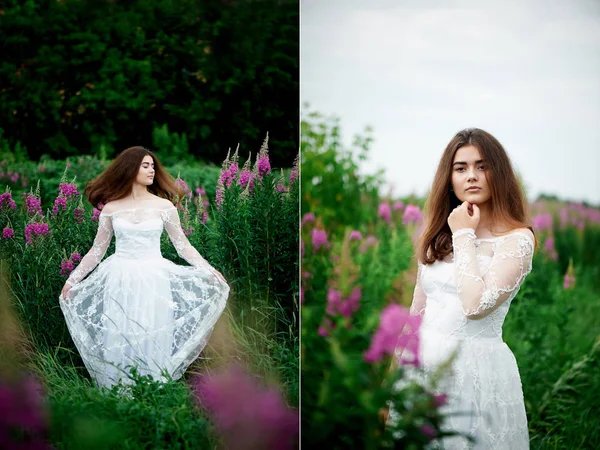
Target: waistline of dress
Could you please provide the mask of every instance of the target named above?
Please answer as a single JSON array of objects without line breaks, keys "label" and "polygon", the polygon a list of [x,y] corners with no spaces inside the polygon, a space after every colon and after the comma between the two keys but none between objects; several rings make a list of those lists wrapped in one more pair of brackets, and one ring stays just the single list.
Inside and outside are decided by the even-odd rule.
[{"label": "waistline of dress", "polygon": [[163,259],[163,255],[159,252],[145,253],[135,253],[124,251],[120,251],[116,250],[114,256],[122,259],[139,260],[145,261],[146,260]]},{"label": "waistline of dress", "polygon": [[482,341],[488,343],[492,343],[505,344],[501,335],[491,336],[486,336],[477,334],[471,335],[464,334],[464,329],[457,333],[457,331],[446,332],[435,329],[425,326],[421,326],[420,333],[427,334],[434,334],[438,336],[448,340],[459,341],[467,341],[471,342],[475,341]]}]

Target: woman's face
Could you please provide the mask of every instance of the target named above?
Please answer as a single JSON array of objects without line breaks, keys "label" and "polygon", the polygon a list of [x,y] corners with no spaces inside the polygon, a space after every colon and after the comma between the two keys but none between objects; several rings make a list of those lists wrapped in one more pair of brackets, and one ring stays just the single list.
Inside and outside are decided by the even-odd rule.
[{"label": "woman's face", "polygon": [[152,185],[154,178],[155,173],[154,170],[154,163],[153,158],[149,155],[145,155],[141,163],[136,180],[137,183],[147,186]]},{"label": "woman's face", "polygon": [[455,154],[452,167],[452,176],[451,178],[452,188],[457,198],[462,202],[467,201],[478,205],[478,206],[490,200],[491,194],[486,176],[487,170],[487,162],[482,160],[481,156],[478,149],[472,145],[468,145],[460,148]]}]

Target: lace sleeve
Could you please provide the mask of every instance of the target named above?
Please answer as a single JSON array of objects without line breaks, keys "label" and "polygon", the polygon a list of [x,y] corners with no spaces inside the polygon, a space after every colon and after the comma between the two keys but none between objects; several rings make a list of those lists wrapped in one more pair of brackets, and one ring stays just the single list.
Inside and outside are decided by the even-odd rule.
[{"label": "lace sleeve", "polygon": [[113,233],[112,221],[111,216],[100,214],[98,221],[98,230],[91,249],[89,250],[75,270],[71,273],[66,282],[71,285],[74,285],[78,283],[90,272],[97,266],[104,256],[109,245],[112,239]]},{"label": "lace sleeve", "polygon": [[199,253],[190,243],[185,235],[181,226],[179,215],[177,209],[174,207],[162,212],[162,217],[167,233],[179,256],[188,262],[192,266],[205,269],[218,276],[215,270]]},{"label": "lace sleeve", "polygon": [[418,267],[417,278],[415,287],[413,295],[413,299],[412,303],[410,307],[410,314],[415,315],[422,316],[424,313],[427,299],[426,295],[423,290],[421,285],[422,281],[423,264],[418,260]]},{"label": "lace sleeve", "polygon": [[453,234],[454,264],[455,277],[458,293],[464,313],[468,318],[475,319],[485,317],[499,307],[502,303],[516,295],[522,283],[531,270],[533,253],[533,241],[530,237],[521,233],[513,233],[499,239],[495,244],[494,254],[488,271],[482,277],[477,258],[475,243],[476,236],[472,228],[458,230]]}]

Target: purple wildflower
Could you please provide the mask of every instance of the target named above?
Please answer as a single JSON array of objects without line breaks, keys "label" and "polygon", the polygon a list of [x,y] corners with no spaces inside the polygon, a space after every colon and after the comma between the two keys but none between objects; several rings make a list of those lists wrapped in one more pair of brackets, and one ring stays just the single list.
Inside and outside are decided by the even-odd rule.
[{"label": "purple wildflower", "polygon": [[79,195],[76,185],[67,183],[63,184],[59,184],[59,192],[67,198],[70,198],[76,195]]},{"label": "purple wildflower", "polygon": [[398,210],[402,211],[403,210],[405,206],[403,202],[401,201],[397,201],[393,204],[392,208],[394,211],[398,211]]},{"label": "purple wildflower", "polygon": [[448,400],[448,396],[445,394],[435,394],[433,397],[433,402],[435,407],[438,408],[446,404]]},{"label": "purple wildflower", "polygon": [[[408,309],[398,304],[390,304],[382,311],[380,324],[378,329],[372,339],[370,347],[364,355],[365,360],[370,363],[380,362],[385,354],[393,355],[398,347],[403,349],[403,359],[398,362],[418,366],[419,362],[418,346],[419,342],[418,331],[421,321],[421,316],[411,316]],[[409,352],[411,358],[405,358]]]},{"label": "purple wildflower", "polygon": [[349,240],[353,240],[362,241],[363,238],[361,233],[359,232],[361,231],[354,230],[350,232],[349,239]]},{"label": "purple wildflower", "polygon": [[288,187],[281,183],[278,183],[276,190],[276,192],[280,193],[284,192],[288,192]]},{"label": "purple wildflower", "polygon": [[63,196],[60,196],[55,199],[54,205],[52,211],[54,215],[57,215],[59,211],[59,206],[64,212],[66,209],[67,198]]},{"label": "purple wildflower", "polygon": [[291,186],[298,177],[298,171],[297,169],[293,169],[290,174],[289,182]]},{"label": "purple wildflower", "polygon": [[378,241],[376,237],[371,235],[367,236],[364,242],[359,249],[359,253],[363,253],[370,248],[375,246],[376,245]]},{"label": "purple wildflower", "polygon": [[74,219],[77,223],[81,223],[84,219],[84,212],[85,212],[83,208],[75,208],[74,213]]},{"label": "purple wildflower", "polygon": [[389,223],[391,219],[391,209],[389,203],[382,203],[379,205],[378,216],[382,218],[387,222]]},{"label": "purple wildflower", "polygon": [[38,214],[43,215],[43,212],[41,206],[41,199],[37,198],[36,196],[31,194],[26,194],[25,205],[28,213],[32,215]]},{"label": "purple wildflower", "polygon": [[261,157],[260,157],[257,162],[257,167],[259,179],[270,173],[271,169],[270,163],[268,155],[265,156]]},{"label": "purple wildflower", "polygon": [[[0,434],[3,448],[26,448],[47,449],[51,448],[44,442],[48,429],[48,418],[44,401],[44,392],[42,386],[37,379],[29,375],[25,378],[8,384],[4,381],[0,381]],[[14,440],[11,436],[17,436],[21,432],[15,433],[16,430],[23,431],[30,435],[25,443]]]},{"label": "purple wildflower", "polygon": [[544,248],[545,252],[552,260],[557,261],[558,259],[558,255],[555,249],[554,242],[554,238],[551,236],[546,239],[546,240],[544,244]]},{"label": "purple wildflower", "polygon": [[9,239],[14,237],[14,231],[13,229],[9,227],[5,227],[3,230],[2,238],[5,239]]},{"label": "purple wildflower", "polygon": [[333,322],[329,319],[325,318],[322,324],[319,328],[318,330],[318,334],[323,337],[327,337],[330,336],[335,326]]},{"label": "purple wildflower", "polygon": [[328,241],[326,231],[317,229],[316,228],[312,230],[312,234],[313,254],[322,247],[330,248],[330,245]]},{"label": "purple wildflower", "polygon": [[209,413],[215,424],[220,431],[226,447],[231,450],[252,449],[285,449],[292,448],[299,431],[298,413],[287,407],[280,393],[274,388],[263,388],[251,377],[238,366],[232,366],[224,373],[196,377],[192,379],[192,389],[198,401]]},{"label": "purple wildflower", "polygon": [[403,216],[403,224],[407,225],[412,223],[416,223],[420,221],[423,217],[420,209],[418,205],[412,205],[408,204],[410,205],[406,205]]},{"label": "purple wildflower", "polygon": [[199,187],[195,189],[197,196],[202,196],[206,195],[206,191],[205,188]]},{"label": "purple wildflower", "polygon": [[421,432],[427,436],[427,437],[432,439],[433,438],[437,435],[437,433],[434,427],[428,424],[426,424],[420,427]]},{"label": "purple wildflower", "polygon": [[75,266],[73,261],[69,260],[67,260],[61,262],[61,272],[60,270],[61,275],[66,276],[67,276],[71,273]]},{"label": "purple wildflower", "polygon": [[537,214],[533,219],[533,227],[535,231],[539,231],[550,230],[552,229],[553,219],[552,215],[548,213]]},{"label": "purple wildflower", "polygon": [[575,276],[570,274],[567,272],[565,275],[563,285],[563,289],[568,289],[574,285],[575,281]]},{"label": "purple wildflower", "polygon": [[310,212],[309,212],[303,215],[301,226],[302,225],[303,226],[307,223],[314,223],[316,219],[314,213]]},{"label": "purple wildflower", "polygon": [[31,244],[31,238],[32,234],[35,235],[50,235],[50,231],[47,223],[32,223],[32,224],[28,224],[25,228],[24,232],[26,240],[27,245]]},{"label": "purple wildflower", "polygon": [[329,289],[327,297],[327,304],[326,311],[328,315],[333,316],[340,314],[345,317],[351,317],[353,313],[357,311],[359,307],[359,302],[361,295],[361,288],[356,286],[346,300],[342,300],[341,294],[338,290],[331,288]]},{"label": "purple wildflower", "polygon": [[99,217],[101,213],[101,210],[97,209],[98,208],[93,208],[93,213],[91,217],[91,220],[96,222],[97,221],[99,220]]},{"label": "purple wildflower", "polygon": [[70,257],[70,261],[71,260],[75,263],[76,263],[82,260],[81,254],[77,253],[72,253]]},{"label": "purple wildflower", "polygon": [[16,210],[16,204],[12,198],[11,192],[7,192],[0,195],[0,210],[2,210],[5,204],[10,208],[14,210],[15,208]]}]

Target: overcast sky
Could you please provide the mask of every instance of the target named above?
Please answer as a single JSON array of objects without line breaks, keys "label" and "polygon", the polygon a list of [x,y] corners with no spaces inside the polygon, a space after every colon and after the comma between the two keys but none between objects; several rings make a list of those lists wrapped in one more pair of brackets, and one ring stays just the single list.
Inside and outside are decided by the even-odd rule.
[{"label": "overcast sky", "polygon": [[443,150],[458,130],[468,127],[478,127],[490,132],[502,143],[525,182],[531,201],[541,193],[554,194],[570,200],[600,203],[600,0],[533,1],[387,0],[301,0],[301,101],[310,103],[310,110],[339,116],[346,142],[370,124],[374,129],[370,160],[362,166],[366,174],[385,167],[387,182],[394,185],[396,195],[426,195]]}]

